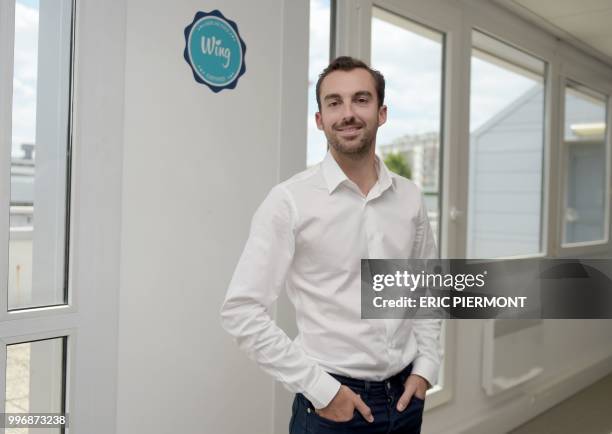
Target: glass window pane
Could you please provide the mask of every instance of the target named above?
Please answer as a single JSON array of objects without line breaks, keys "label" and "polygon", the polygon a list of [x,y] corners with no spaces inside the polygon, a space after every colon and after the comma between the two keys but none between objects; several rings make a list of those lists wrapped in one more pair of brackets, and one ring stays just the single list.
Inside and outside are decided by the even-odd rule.
[{"label": "glass window pane", "polygon": [[[64,399],[65,393],[65,350],[66,338],[62,337],[17,344],[7,345],[6,394],[5,413],[65,413]],[[16,428],[6,429],[6,434],[25,434],[34,433],[57,434],[61,432],[60,428]]]},{"label": "glass window pane", "polygon": [[566,172],[564,225],[563,236],[563,244],[603,240],[605,236],[606,176],[606,148],[605,144],[606,124],[606,97],[577,84],[570,84],[565,91],[565,100],[564,145]]},{"label": "glass window pane", "polygon": [[543,178],[545,93],[545,63],[538,59],[482,33],[473,31],[471,66],[469,182],[467,256],[471,258],[489,258],[536,254],[542,252]]},{"label": "glass window pane", "polygon": [[443,34],[381,9],[373,8],[371,51],[372,67],[381,71],[386,80],[385,103],[388,107],[388,121],[378,130],[377,151],[390,169],[413,180],[422,190],[425,196],[430,222],[436,238],[439,238],[440,190],[440,158],[444,39]]},{"label": "glass window pane", "polygon": [[15,7],[15,28],[12,127],[9,262],[9,278],[8,305],[10,309],[60,304],[65,302],[64,284],[67,168],[71,33],[72,2],[68,0],[17,0]]},{"label": "glass window pane", "polygon": [[331,11],[330,0],[310,0],[310,25],[309,48],[308,96],[307,141],[307,166],[311,166],[321,161],[324,157],[327,151],[327,146],[324,134],[316,128],[315,114],[318,110],[316,99],[316,83],[321,72],[329,64],[330,58],[330,45]]}]

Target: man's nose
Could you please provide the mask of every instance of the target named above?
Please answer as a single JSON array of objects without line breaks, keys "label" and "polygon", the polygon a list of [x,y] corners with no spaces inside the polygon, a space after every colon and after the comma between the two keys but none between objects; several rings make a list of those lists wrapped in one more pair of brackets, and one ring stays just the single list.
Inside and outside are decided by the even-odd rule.
[{"label": "man's nose", "polygon": [[345,121],[354,120],[355,115],[354,113],[353,106],[350,102],[348,103],[343,105],[343,111],[342,113],[344,122]]}]

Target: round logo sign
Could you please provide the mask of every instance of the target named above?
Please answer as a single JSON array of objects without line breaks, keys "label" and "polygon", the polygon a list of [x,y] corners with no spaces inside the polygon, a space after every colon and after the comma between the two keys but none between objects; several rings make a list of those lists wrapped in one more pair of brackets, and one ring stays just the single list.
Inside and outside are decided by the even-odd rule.
[{"label": "round logo sign", "polygon": [[224,17],[220,11],[214,9],[211,13],[197,12],[192,23],[184,29],[186,44],[183,56],[191,68],[196,81],[206,85],[215,93],[225,89],[232,89],[236,87],[238,79],[246,72],[245,59],[246,46],[239,34],[237,26],[234,22]]}]

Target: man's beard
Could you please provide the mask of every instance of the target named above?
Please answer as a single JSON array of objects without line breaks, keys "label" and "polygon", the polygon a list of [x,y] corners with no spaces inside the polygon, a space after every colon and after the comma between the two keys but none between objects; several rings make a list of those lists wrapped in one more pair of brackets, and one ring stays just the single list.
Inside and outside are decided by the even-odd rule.
[{"label": "man's beard", "polygon": [[370,131],[366,129],[366,125],[363,125],[363,135],[357,145],[343,143],[341,139],[334,133],[326,134],[329,146],[330,146],[340,154],[353,159],[359,159],[370,152],[374,142],[374,134]]}]

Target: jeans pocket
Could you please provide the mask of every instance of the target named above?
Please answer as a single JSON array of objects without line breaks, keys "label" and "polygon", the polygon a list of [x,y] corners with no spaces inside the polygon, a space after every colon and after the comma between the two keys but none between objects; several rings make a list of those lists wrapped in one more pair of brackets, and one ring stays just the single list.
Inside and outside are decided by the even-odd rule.
[{"label": "jeans pocket", "polygon": [[336,433],[346,433],[351,432],[349,428],[354,424],[359,422],[359,419],[363,419],[357,409],[354,410],[352,418],[346,421],[335,421],[324,417],[317,414],[313,404],[304,396],[300,394],[299,396],[301,403],[307,411],[307,417],[309,421],[308,425],[310,426],[313,433],[321,434]]},{"label": "jeans pocket", "polygon": [[330,426],[340,426],[350,424],[358,418],[359,414],[357,410],[354,410],[354,412],[352,418],[346,421],[335,421],[324,417],[320,415],[313,411],[312,414],[314,419],[318,420],[321,424]]},{"label": "jeans pocket", "polygon": [[415,400],[415,402],[420,403],[422,405],[424,405],[425,401],[425,399],[420,398],[415,395],[414,394],[411,398],[411,402],[413,400]]}]

